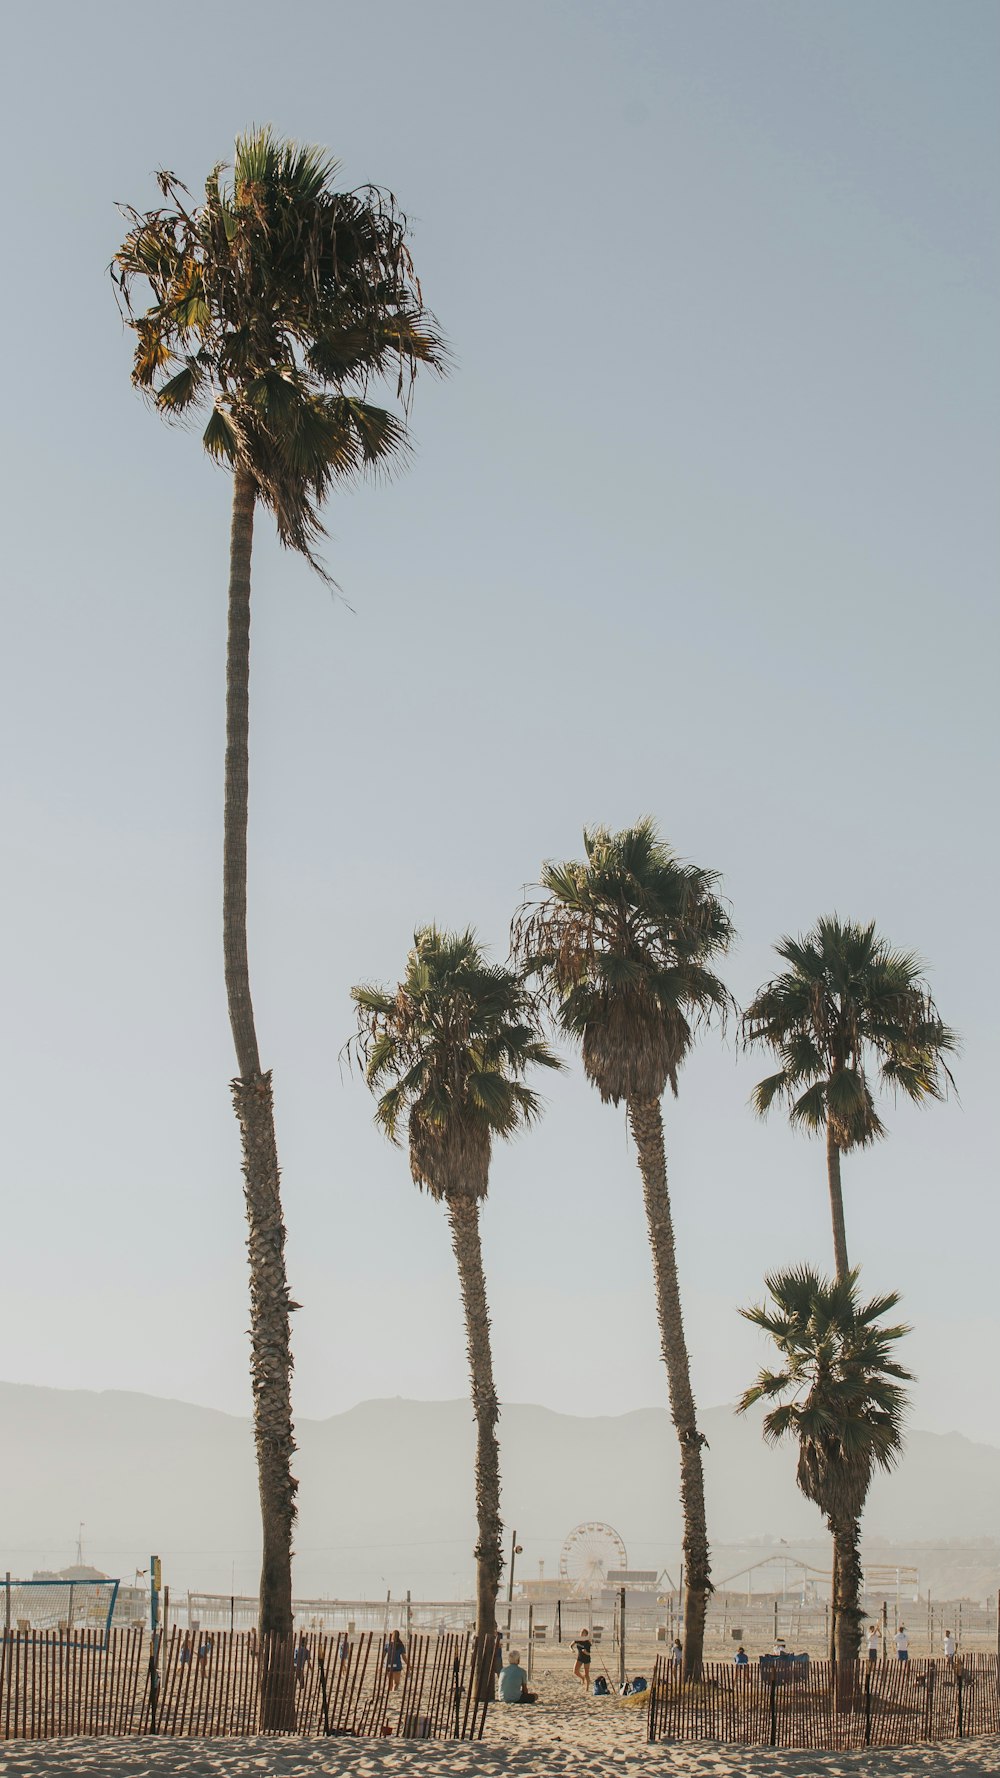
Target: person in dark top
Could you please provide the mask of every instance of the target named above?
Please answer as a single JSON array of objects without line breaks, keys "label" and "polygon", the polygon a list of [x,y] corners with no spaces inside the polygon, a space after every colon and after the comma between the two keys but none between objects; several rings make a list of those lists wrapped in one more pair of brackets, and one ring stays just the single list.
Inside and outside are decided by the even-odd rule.
[{"label": "person in dark top", "polygon": [[385,1666],[388,1677],[388,1692],[398,1690],[401,1680],[403,1669],[407,1664],[405,1646],[398,1630],[393,1630],[385,1646]]},{"label": "person in dark top", "polygon": [[580,1637],[573,1642],[573,1646],[576,1651],[576,1662],[574,1668],[574,1676],[580,1678],[585,1689],[589,1689],[589,1673],[591,1662],[591,1652],[592,1646],[588,1630],[584,1629]]}]

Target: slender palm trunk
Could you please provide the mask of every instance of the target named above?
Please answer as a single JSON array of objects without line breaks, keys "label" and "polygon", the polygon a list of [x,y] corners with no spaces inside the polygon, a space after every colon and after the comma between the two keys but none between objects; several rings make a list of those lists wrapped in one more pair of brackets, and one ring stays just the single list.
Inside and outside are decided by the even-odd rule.
[{"label": "slender palm trunk", "polygon": [[662,1359],[666,1365],[671,1413],[680,1445],[681,1494],[686,1591],[684,1605],[683,1678],[697,1678],[701,1674],[707,1605],[712,1590],[701,1447],[707,1442],[698,1430],[683,1323],[665,1159],[660,1101],[628,1101],[628,1115],[638,1155],[653,1262]]},{"label": "slender palm trunk", "polygon": [[839,1282],[845,1278],[849,1270],[841,1176],[841,1151],[828,1117],[826,1127],[827,1166],[835,1258],[836,1275]]},{"label": "slender palm trunk", "polygon": [[471,1391],[477,1431],[475,1475],[478,1540],[475,1551],[477,1570],[477,1636],[490,1638],[496,1634],[496,1602],[502,1567],[500,1503],[499,1449],[496,1431],[499,1411],[493,1376],[490,1325],[481,1248],[478,1201],[472,1196],[456,1193],[447,1197],[449,1224],[463,1302]]},{"label": "slender palm trunk", "polygon": [[230,1085],[242,1140],[251,1296],[251,1359],[255,1432],[262,1525],[262,1561],[259,1622],[261,1635],[291,1635],[291,1543],[297,1484],[290,1471],[294,1442],[291,1413],[289,1299],[284,1256],[285,1230],[282,1215],[270,1072],[261,1072],[249,982],[246,922],[250,596],[250,576],[255,490],[252,477],[237,469],[233,495],[228,622],[224,842],[224,945],[227,998],[239,1074]]},{"label": "slender palm trunk", "polygon": [[[841,1151],[828,1116],[826,1128],[827,1169],[837,1280],[841,1281],[846,1277],[849,1269],[841,1175]],[[834,1548],[831,1593],[831,1654],[839,1650],[838,1603],[841,1596],[841,1588],[838,1573],[839,1566],[838,1547],[835,1540]]]},{"label": "slender palm trunk", "polygon": [[858,1681],[857,1664],[861,1646],[863,1613],[860,1604],[862,1577],[860,1554],[860,1520],[846,1518],[829,1521],[833,1535],[835,1556],[834,1562],[836,1645],[838,1672],[837,1697],[841,1708],[851,1708]]}]

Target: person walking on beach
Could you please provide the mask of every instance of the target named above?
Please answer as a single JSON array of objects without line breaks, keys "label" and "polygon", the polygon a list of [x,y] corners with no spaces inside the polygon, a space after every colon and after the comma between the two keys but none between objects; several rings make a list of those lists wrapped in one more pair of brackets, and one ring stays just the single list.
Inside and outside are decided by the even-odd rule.
[{"label": "person walking on beach", "polygon": [[946,1629],[944,1633],[943,1644],[943,1651],[944,1657],[949,1665],[954,1665],[956,1655],[957,1647],[956,1641],[953,1633],[950,1629]]},{"label": "person walking on beach", "polygon": [[908,1637],[904,1623],[900,1623],[895,1638],[895,1644],[897,1660],[902,1661],[908,1661]]},{"label": "person walking on beach", "polygon": [[403,1669],[407,1662],[405,1649],[399,1630],[393,1630],[385,1646],[385,1665],[388,1676],[388,1692],[393,1692],[398,1689]]},{"label": "person walking on beach", "polygon": [[574,1676],[580,1678],[585,1690],[589,1688],[589,1676],[592,1654],[592,1645],[588,1630],[584,1628],[580,1638],[573,1641],[573,1646],[576,1651],[576,1660],[574,1668]]},{"label": "person walking on beach", "polygon": [[880,1632],[877,1625],[873,1623],[867,1634],[867,1650],[869,1662],[878,1660],[881,1651],[880,1647],[881,1641]]}]

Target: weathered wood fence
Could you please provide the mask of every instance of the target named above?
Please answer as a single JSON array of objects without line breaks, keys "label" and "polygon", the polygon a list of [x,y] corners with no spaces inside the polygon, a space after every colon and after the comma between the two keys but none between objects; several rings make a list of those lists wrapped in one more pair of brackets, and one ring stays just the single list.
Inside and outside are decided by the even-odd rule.
[{"label": "weathered wood fence", "polygon": [[482,1736],[496,1642],[462,1634],[413,1637],[406,1649],[407,1664],[392,1691],[383,1635],[371,1633],[355,1638],[314,1634],[259,1640],[255,1632],[189,1632],[176,1629],[154,1642],[146,1631],[112,1630],[107,1638],[96,1632],[0,1634],[0,1739],[146,1735],[214,1737],[280,1733],[476,1740]]},{"label": "weathered wood fence", "polygon": [[997,1655],[974,1654],[957,1660],[861,1661],[849,1668],[822,1660],[766,1661],[744,1667],[706,1662],[701,1681],[683,1684],[679,1668],[663,1657],[657,1658],[648,1706],[649,1741],[717,1741],[740,1745],[841,1751],[892,1746],[1000,1733],[1000,1674]]}]

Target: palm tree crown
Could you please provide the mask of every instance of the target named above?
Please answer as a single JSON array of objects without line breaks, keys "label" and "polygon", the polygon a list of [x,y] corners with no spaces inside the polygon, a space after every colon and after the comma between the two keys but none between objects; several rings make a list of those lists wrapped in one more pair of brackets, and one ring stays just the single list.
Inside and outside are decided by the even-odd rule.
[{"label": "palm tree crown", "polygon": [[943,1099],[954,1082],[943,1056],[957,1048],[956,1035],[941,1021],[915,956],[895,950],[869,925],[842,922],[836,917],[820,919],[806,937],[782,939],[775,949],[791,967],[760,990],[742,1017],[746,1043],[770,1047],[781,1057],[781,1070],[757,1084],[751,1100],[759,1115],[765,1115],[778,1097],[789,1104],[791,1121],[813,1131],[828,1127],[840,1150],[866,1145],[887,1133],[876,1109],[870,1076],[874,1065],[881,1083],[919,1103],[928,1098]]},{"label": "palm tree crown", "polygon": [[542,1038],[534,999],[518,976],[508,968],[488,964],[473,931],[448,933],[431,926],[416,931],[404,978],[393,995],[371,984],[353,988],[360,1026],[353,1046],[364,1067],[366,1082],[378,1096],[376,1119],[389,1138],[398,1143],[405,1119],[413,1180],[438,1200],[456,1193],[482,1198],[486,1196],[493,1138],[506,1138],[537,1118],[542,1107],[538,1095],[523,1082],[530,1067],[558,1068],[563,1065]]},{"label": "palm tree crown", "polygon": [[[111,267],[126,317],[136,336],[132,380],[168,419],[187,419],[200,407],[210,410],[202,441],[212,456],[250,474],[258,496],[273,512],[281,541],[316,563],[312,548],[323,532],[318,510],[333,481],[388,463],[407,447],[402,420],[366,399],[370,380],[391,373],[404,404],[419,363],[444,368],[444,343],[423,301],[406,245],[406,221],[390,196],[370,186],[347,192],[331,189],[338,165],[317,148],[283,141],[265,127],[238,138],[231,179],[219,164],[206,181],[204,203],[193,206],[186,188],[170,171],[157,175],[165,203],[149,213],[122,207],[131,228]],[[154,300],[143,313],[133,311],[135,285],[145,286]]]},{"label": "palm tree crown", "polygon": [[892,1356],[897,1342],[909,1332],[908,1326],[880,1324],[900,1301],[894,1292],[860,1304],[856,1269],[834,1282],[823,1277],[808,1265],[767,1276],[765,1283],[773,1303],[742,1309],[744,1317],[773,1338],[782,1362],[780,1370],[763,1369],[737,1405],[741,1414],[759,1401],[777,1402],[764,1417],[764,1436],[772,1444],[791,1434],[799,1445],[797,1479],[801,1491],[821,1509],[831,1523],[859,1518],[875,1468],[892,1470],[901,1453],[907,1398],[902,1385],[912,1377]]},{"label": "palm tree crown", "polygon": [[708,963],[728,949],[732,936],[731,920],[716,893],[717,873],[682,862],[658,836],[651,818],[616,834],[601,826],[584,833],[585,860],[543,866],[541,885],[546,898],[523,908],[515,924],[515,948],[530,971],[541,975],[564,1030],[581,1042],[585,1071],[606,1102],[659,1100],[668,1082],[676,1094],[678,1070],[690,1049],[697,1021],[728,1011],[731,997]]}]

